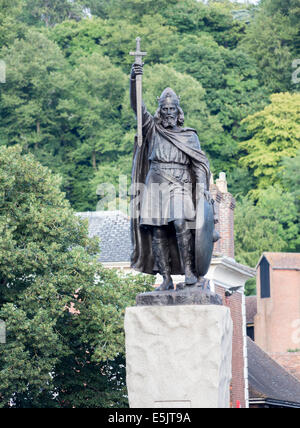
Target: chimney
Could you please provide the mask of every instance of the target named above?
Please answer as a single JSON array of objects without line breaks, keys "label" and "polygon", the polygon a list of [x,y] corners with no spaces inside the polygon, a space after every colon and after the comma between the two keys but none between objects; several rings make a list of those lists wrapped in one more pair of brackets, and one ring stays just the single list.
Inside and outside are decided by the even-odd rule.
[{"label": "chimney", "polygon": [[218,221],[216,225],[216,229],[222,238],[214,244],[214,253],[221,253],[222,255],[234,258],[234,216],[235,200],[232,195],[228,192],[226,176],[225,172],[221,172],[216,180],[215,185],[213,179],[211,180],[210,191],[215,202],[215,210],[217,215]]}]

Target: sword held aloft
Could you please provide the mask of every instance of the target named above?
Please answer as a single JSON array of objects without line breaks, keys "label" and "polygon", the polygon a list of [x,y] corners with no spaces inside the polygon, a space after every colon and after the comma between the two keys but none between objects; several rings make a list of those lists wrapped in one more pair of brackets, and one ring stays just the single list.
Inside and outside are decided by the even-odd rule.
[{"label": "sword held aloft", "polygon": [[[137,112],[137,138],[138,146],[141,147],[143,139],[142,134],[142,75],[137,75],[136,78],[136,90]],[[147,52],[142,52],[140,46],[140,41],[141,41],[140,37],[136,37],[136,50],[137,51],[128,53],[133,56],[135,56],[135,63],[139,65],[143,64],[142,60],[143,56],[147,56]]]}]

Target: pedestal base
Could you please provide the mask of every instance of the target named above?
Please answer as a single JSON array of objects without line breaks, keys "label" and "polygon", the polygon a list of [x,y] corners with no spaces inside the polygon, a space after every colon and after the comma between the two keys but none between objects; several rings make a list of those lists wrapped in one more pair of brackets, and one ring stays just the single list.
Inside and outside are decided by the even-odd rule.
[{"label": "pedestal base", "polygon": [[127,387],[130,407],[141,408],[169,407],[180,408],[186,407],[203,408],[224,408],[229,407],[230,395],[229,391],[231,375],[232,339],[232,323],[229,308],[218,305],[194,305],[150,306],[140,306],[127,308],[125,318]]},{"label": "pedestal base", "polygon": [[170,305],[222,305],[222,299],[220,295],[214,293],[209,290],[203,290],[197,287],[186,287],[181,290],[155,291],[142,293],[137,295],[136,299],[136,303],[138,306],[143,305],[147,306],[150,305],[157,305],[161,306]]}]

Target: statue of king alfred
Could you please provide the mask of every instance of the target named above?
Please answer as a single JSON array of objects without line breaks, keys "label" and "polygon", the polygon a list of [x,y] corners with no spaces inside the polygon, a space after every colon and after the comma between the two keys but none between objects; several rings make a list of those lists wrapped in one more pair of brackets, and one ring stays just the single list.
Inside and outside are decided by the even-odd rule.
[{"label": "statue of king alfred", "polygon": [[171,275],[185,275],[184,287],[196,286],[207,272],[212,254],[213,244],[219,237],[214,228],[215,219],[212,199],[209,192],[210,175],[209,162],[201,148],[196,130],[184,127],[184,114],[180,106],[180,99],[171,88],[164,89],[158,100],[158,108],[155,114],[151,115],[142,101],[137,106],[137,80],[143,75],[143,63],[137,60],[132,66],[130,78],[130,99],[132,108],[137,115],[141,125],[142,142],[140,143],[136,136],[133,161],[132,174],[131,231],[132,245],[131,266],[138,271],[150,274],[160,273],[164,280],[158,289],[159,291],[175,289]]}]

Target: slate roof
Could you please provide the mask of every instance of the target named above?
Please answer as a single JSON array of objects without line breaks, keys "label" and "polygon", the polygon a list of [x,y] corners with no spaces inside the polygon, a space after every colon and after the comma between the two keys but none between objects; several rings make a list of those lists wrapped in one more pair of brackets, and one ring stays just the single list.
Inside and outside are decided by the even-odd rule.
[{"label": "slate roof", "polygon": [[259,263],[258,261],[257,267],[258,267],[263,257],[267,257],[266,258],[273,269],[277,269],[300,270],[300,253],[294,253],[274,252],[264,252],[260,258]]},{"label": "slate roof", "polygon": [[253,398],[272,399],[281,402],[298,403],[300,408],[300,382],[267,354],[248,337],[247,339],[248,363],[249,398],[255,399]]},{"label": "slate roof", "polygon": [[130,262],[131,247],[130,226],[130,218],[120,211],[97,211],[95,212],[82,212],[75,214],[84,219],[88,219],[89,227],[89,236],[91,237],[98,236],[100,240],[100,249],[99,262]]},{"label": "slate roof", "polygon": [[245,303],[246,301],[246,320],[247,324],[253,324],[254,322],[254,316],[256,315],[257,311],[257,297],[255,296],[246,296]]}]

